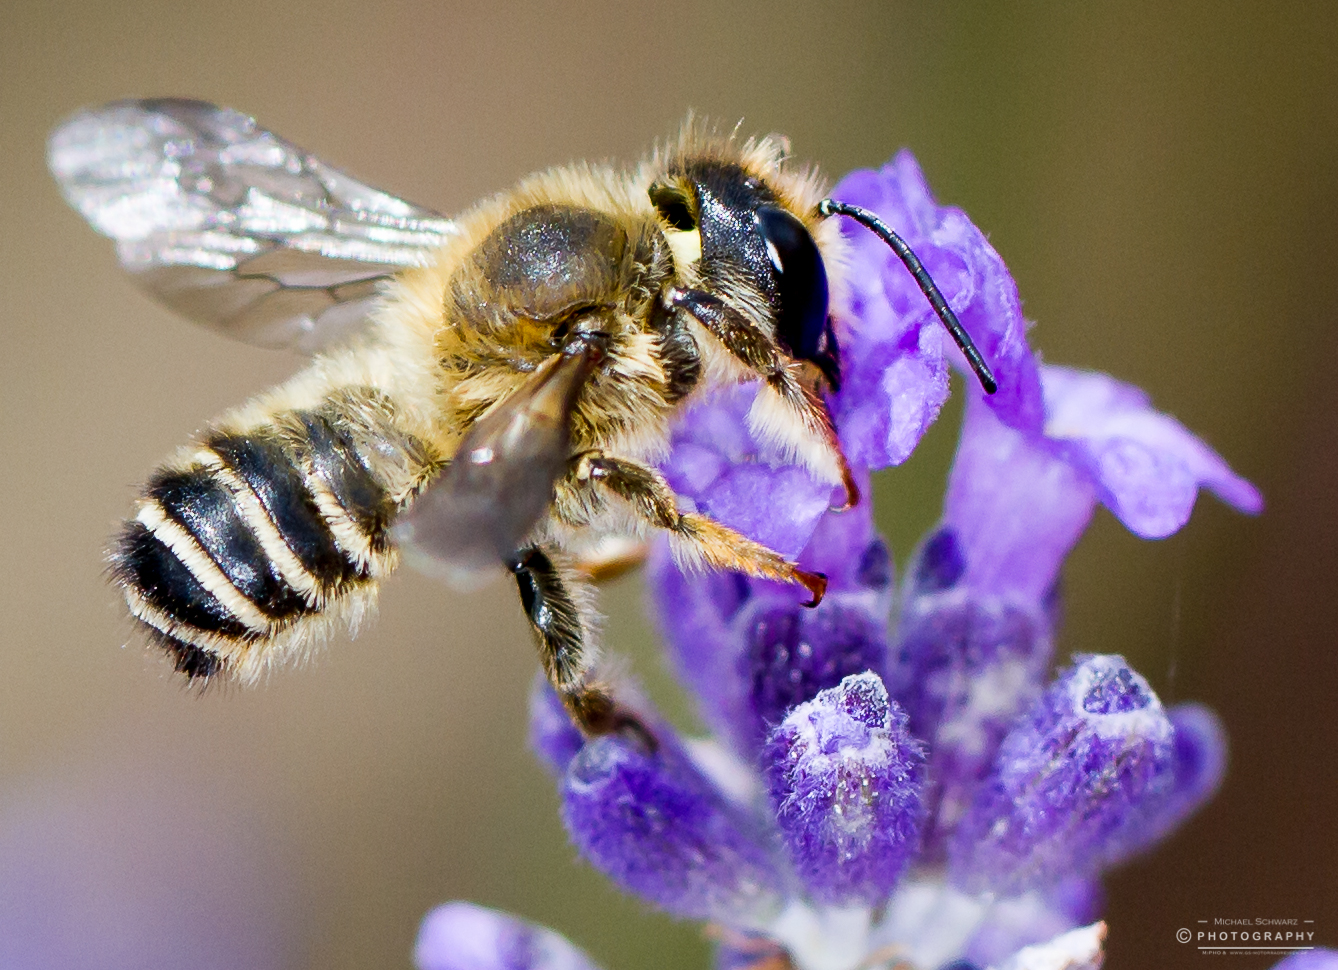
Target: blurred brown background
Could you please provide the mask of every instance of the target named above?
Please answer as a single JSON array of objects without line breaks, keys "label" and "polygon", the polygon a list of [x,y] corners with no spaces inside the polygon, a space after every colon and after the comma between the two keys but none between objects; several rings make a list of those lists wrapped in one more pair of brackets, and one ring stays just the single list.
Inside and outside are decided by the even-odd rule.
[{"label": "blurred brown background", "polygon": [[[1233,736],[1233,765],[1223,794],[1169,845],[1109,880],[1110,967],[1203,965],[1173,932],[1214,916],[1315,918],[1319,941],[1338,946],[1338,718],[1338,385],[1338,24],[1326,3],[937,4],[740,2],[547,4],[382,2],[184,4],[145,0],[112,3],[7,1],[0,15],[0,407],[0,885],[0,954],[19,966],[238,966],[361,970],[406,967],[418,919],[436,902],[464,896],[558,927],[612,970],[707,966],[698,929],[643,912],[575,859],[558,824],[551,787],[524,747],[524,706],[534,662],[511,589],[495,587],[469,600],[407,573],[386,586],[379,623],[305,670],[284,672],[261,690],[190,696],[128,637],[120,605],[101,579],[101,548],[147,470],[215,414],[292,372],[295,359],[225,342],[153,306],[118,275],[111,249],[63,205],[42,161],[46,132],[73,109],[127,96],[190,95],[237,107],[358,176],[448,214],[538,168],[578,158],[634,159],[692,108],[791,136],[797,153],[836,175],[913,147],[941,199],[964,206],[1011,265],[1047,359],[1107,370],[1144,387],[1263,488],[1270,509],[1251,521],[1204,500],[1187,530],[1166,543],[1139,543],[1103,513],[1069,564],[1066,649],[1124,652],[1168,700],[1200,699],[1220,710]],[[956,429],[951,410],[910,464],[879,481],[882,523],[902,555],[933,520]],[[633,579],[606,593],[610,641],[660,696],[667,691]],[[51,903],[21,912],[26,879],[52,883]],[[139,912],[157,912],[161,927],[135,930]],[[172,957],[119,960],[138,946]]]}]

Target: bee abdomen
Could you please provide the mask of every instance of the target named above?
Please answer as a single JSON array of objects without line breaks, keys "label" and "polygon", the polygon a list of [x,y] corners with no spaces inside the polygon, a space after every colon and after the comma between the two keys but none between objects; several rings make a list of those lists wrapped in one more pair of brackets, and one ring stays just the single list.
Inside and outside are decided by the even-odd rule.
[{"label": "bee abdomen", "polygon": [[292,572],[309,577],[311,585],[331,589],[366,576],[366,571],[341,550],[308,485],[306,472],[299,467],[278,436],[262,432],[247,434],[214,434],[206,444],[254,496],[261,510],[251,516],[263,528],[266,520],[272,525],[282,548],[297,563]]},{"label": "bee abdomen", "polygon": [[[196,680],[225,671],[248,681],[265,668],[306,647],[327,621],[357,611],[376,581],[394,565],[388,530],[397,510],[391,483],[381,480],[397,470],[416,469],[424,478],[429,465],[415,441],[386,429],[365,428],[332,406],[319,410],[282,413],[271,426],[210,434],[187,460],[159,471],[145,488],[136,517],[125,527],[111,556],[113,578],[124,590],[131,612],[169,654],[177,670]],[[379,453],[394,452],[378,477],[367,459],[367,438],[375,439]]]}]

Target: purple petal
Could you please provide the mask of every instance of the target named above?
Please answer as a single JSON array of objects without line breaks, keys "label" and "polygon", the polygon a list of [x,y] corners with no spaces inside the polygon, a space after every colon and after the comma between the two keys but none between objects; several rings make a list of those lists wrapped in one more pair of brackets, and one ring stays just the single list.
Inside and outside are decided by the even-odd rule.
[{"label": "purple petal", "polygon": [[914,851],[923,814],[921,805],[924,759],[920,746],[907,732],[905,716],[888,698],[884,685],[875,673],[846,677],[839,685],[794,708],[770,736],[764,755],[770,796],[790,859],[812,898],[822,903],[875,905],[887,899]]},{"label": "purple petal", "polygon": [[1179,423],[1150,409],[1143,392],[1102,375],[1046,365],[1042,370],[1047,412],[1045,436],[1021,433],[1004,425],[977,397],[970,399],[945,503],[944,524],[955,532],[966,567],[966,583],[981,591],[1014,594],[1040,602],[1053,585],[1063,560],[1089,523],[1096,500],[1104,502],[1133,532],[1148,539],[1170,535],[1187,521],[1199,487],[1205,485],[1238,509],[1253,513],[1262,507],[1257,491]]},{"label": "purple petal", "polygon": [[1312,950],[1294,953],[1274,965],[1272,970],[1338,970],[1338,950],[1323,948],[1317,948]]},{"label": "purple petal", "polygon": [[770,727],[780,722],[792,708],[817,696],[822,690],[834,687],[850,675],[885,670],[887,651],[886,599],[873,594],[831,592],[817,608],[768,606],[760,597],[754,609],[745,610],[739,626],[746,632],[738,669],[747,691],[749,731],[743,750],[751,753],[759,747]]},{"label": "purple petal", "polygon": [[1107,863],[1113,865],[1154,846],[1167,837],[1216,794],[1223,780],[1227,765],[1227,742],[1225,730],[1220,720],[1210,709],[1198,704],[1183,704],[1169,709],[1168,715],[1174,731],[1174,761],[1172,785],[1161,800],[1148,806],[1144,821],[1130,833],[1127,842],[1112,846]]},{"label": "purple petal", "polygon": [[1206,487],[1241,512],[1258,513],[1262,508],[1262,497],[1250,483],[1234,473],[1223,459],[1174,419],[1152,409],[1144,392],[1103,374],[1047,365],[1042,370],[1047,415],[1045,436],[1062,445],[1061,451],[1074,466],[1083,469],[1094,483],[1101,501],[1133,532],[1145,538],[1162,538],[1175,532],[1188,521],[1199,487]]},{"label": "purple petal", "polygon": [[[946,360],[963,361],[906,267],[877,236],[848,219],[841,226],[849,246],[848,290],[836,313],[844,383],[832,410],[850,459],[873,468],[904,462],[948,395]],[[1043,412],[1035,362],[1026,340],[1026,331],[1016,287],[1000,257],[960,209],[937,206],[911,153],[904,151],[878,172],[863,170],[849,174],[834,190],[833,197],[875,210],[912,247],[992,367],[1000,387],[990,404],[1005,422],[1015,427],[1039,431]]]},{"label": "purple petal", "polygon": [[419,970],[595,970],[595,963],[559,934],[509,915],[466,902],[453,902],[437,907],[426,916],[420,928],[414,952],[414,962]]},{"label": "purple petal", "polygon": [[1226,772],[1228,757],[1228,746],[1225,728],[1215,713],[1203,705],[1187,703],[1170,708],[1168,714],[1174,730],[1175,777],[1174,786],[1156,821],[1159,827],[1158,838],[1170,832],[1214,796],[1220,788]]},{"label": "purple petal", "polygon": [[1024,601],[1041,602],[1054,583],[1063,560],[1089,523],[1097,496],[1087,475],[1053,452],[1044,440],[1006,427],[976,396],[969,400],[945,502],[944,526],[952,530],[966,565],[964,583],[982,593],[1014,596]]},{"label": "purple petal", "polygon": [[585,859],[624,889],[680,917],[720,921],[737,926],[758,925],[778,906],[780,879],[750,821],[696,768],[672,737],[661,737],[658,747],[651,751],[638,739],[620,733],[589,740],[570,764],[561,789],[564,821],[572,840]]},{"label": "purple petal", "polygon": [[982,594],[965,585],[936,588],[961,569],[950,530],[939,530],[919,551],[902,614],[888,680],[889,691],[907,712],[911,733],[929,743],[929,789],[926,798],[932,816],[925,842],[925,855],[940,859],[948,837],[969,806],[1017,716],[1040,696],[1052,651],[1049,621],[1038,606]]},{"label": "purple petal", "polygon": [[541,670],[536,674],[531,690],[529,706],[529,738],[531,748],[554,777],[561,777],[584,743],[584,739]]},{"label": "purple petal", "polygon": [[1143,822],[1146,808],[1165,797],[1174,780],[1173,729],[1152,689],[1117,656],[1087,656],[1062,675],[1003,742],[994,771],[956,832],[950,852],[951,879],[965,890],[1011,893],[1052,885],[1066,876],[1094,875],[1116,847],[1125,845]]},{"label": "purple petal", "polygon": [[892,582],[892,561],[886,546],[874,528],[871,479],[867,473],[856,470],[855,477],[862,499],[855,507],[842,512],[828,512],[819,519],[807,544],[797,559],[804,568],[824,573],[828,578],[828,589],[837,592],[846,592],[888,588]]},{"label": "purple petal", "polygon": [[772,727],[793,707],[840,683],[848,674],[885,670],[893,576],[891,560],[881,539],[873,531],[868,502],[850,511],[824,515],[799,560],[805,567],[825,572],[829,578],[828,595],[816,609],[804,608],[794,587],[715,573],[688,577],[679,572],[662,548],[654,551],[651,562],[651,586],[661,627],[683,681],[696,693],[704,719],[746,756],[755,755]]},{"label": "purple petal", "polygon": [[740,609],[754,596],[751,582],[740,574],[717,572],[689,576],[678,569],[664,543],[655,544],[648,563],[648,583],[651,601],[649,613],[654,617],[681,679],[694,695],[700,715],[715,732],[736,742],[750,733],[744,684],[736,671],[740,640],[733,623]]},{"label": "purple petal", "polygon": [[786,556],[793,557],[805,546],[816,524],[832,502],[833,486],[816,481],[805,469],[789,461],[779,446],[759,441],[748,432],[747,414],[759,387],[755,382],[721,389],[687,409],[676,422],[670,436],[671,451],[660,467],[677,495],[692,500],[699,511]]}]

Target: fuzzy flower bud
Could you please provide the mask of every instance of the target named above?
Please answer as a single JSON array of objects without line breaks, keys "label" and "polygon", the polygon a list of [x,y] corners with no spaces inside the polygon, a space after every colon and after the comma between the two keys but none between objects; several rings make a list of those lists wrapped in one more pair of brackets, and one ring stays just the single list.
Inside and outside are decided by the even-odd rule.
[{"label": "fuzzy flower bud", "polygon": [[529,703],[529,736],[530,746],[553,776],[560,778],[583,745],[584,738],[572,722],[570,715],[542,672],[536,672]]},{"label": "fuzzy flower bud", "polygon": [[1144,823],[1132,828],[1126,841],[1112,848],[1109,863],[1115,864],[1152,847],[1168,836],[1215,794],[1225,775],[1227,760],[1227,746],[1225,730],[1217,716],[1203,705],[1183,704],[1167,710],[1174,731],[1173,752],[1173,780],[1163,797],[1147,806]]},{"label": "fuzzy flower bud", "polygon": [[1151,806],[1163,799],[1174,781],[1173,728],[1150,686],[1118,656],[1086,656],[1060,677],[1004,740],[993,771],[955,835],[949,855],[952,881],[964,888],[1015,892],[1051,885],[1064,876],[1095,871],[1126,843]]},{"label": "fuzzy flower bud", "polygon": [[515,917],[465,902],[454,902],[437,907],[423,921],[415,947],[414,960],[418,970],[596,970],[595,966],[584,953],[553,931],[530,924]]},{"label": "fuzzy flower bud", "polygon": [[823,902],[877,904],[888,897],[915,849],[922,813],[920,797],[924,762],[920,746],[907,733],[905,716],[889,699],[883,683],[874,673],[846,677],[839,685],[794,708],[772,734],[764,754],[771,800],[791,861],[812,897]]},{"label": "fuzzy flower bud", "polygon": [[563,818],[570,836],[584,857],[621,887],[680,917],[715,920],[745,926],[764,918],[776,907],[779,878],[746,816],[729,802],[668,735],[653,751],[639,738],[618,733],[589,740],[569,765],[562,783]]},{"label": "fuzzy flower bud", "polygon": [[923,543],[911,573],[888,679],[889,690],[907,712],[911,733],[928,743],[930,752],[928,804],[933,818],[924,849],[932,857],[941,858],[945,840],[972,802],[979,784],[991,768],[999,746],[1017,718],[1040,694],[1052,651],[1048,620],[1040,606],[959,585],[965,567],[954,531],[945,525]]}]

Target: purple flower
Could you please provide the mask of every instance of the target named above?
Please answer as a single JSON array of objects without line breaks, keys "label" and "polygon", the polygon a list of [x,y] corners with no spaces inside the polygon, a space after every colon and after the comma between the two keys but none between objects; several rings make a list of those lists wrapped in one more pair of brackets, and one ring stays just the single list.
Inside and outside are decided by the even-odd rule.
[{"label": "purple flower", "polygon": [[872,672],[846,677],[839,685],[819,692],[812,700],[796,705],[772,733],[763,756],[772,808],[791,864],[814,898],[826,903],[875,901],[888,897],[915,851],[922,815],[920,796],[924,755],[906,730],[906,718],[890,701],[881,679]]},{"label": "purple flower", "polygon": [[555,693],[548,686],[548,680],[541,671],[537,671],[530,697],[530,725],[529,738],[531,747],[555,778],[561,778],[572,760],[580,751],[584,743],[582,735],[572,722],[568,713]]},{"label": "purple flower", "polygon": [[1163,804],[1172,792],[1175,768],[1173,727],[1151,688],[1118,657],[1085,657],[1053,683],[1002,741],[991,772],[955,833],[950,851],[950,879],[967,890],[1017,893],[1050,887],[1068,877],[1093,875],[1126,845],[1155,805]]},{"label": "purple flower", "polygon": [[[843,365],[843,386],[833,403],[833,414],[851,462],[876,469],[904,462],[948,398],[948,360],[961,361],[955,347],[905,267],[881,240],[857,225],[845,224],[843,230],[851,250],[848,293],[836,313]],[[989,399],[990,407],[1009,425],[1024,430],[1038,430],[1042,419],[1041,393],[1016,286],[997,252],[960,209],[937,205],[913,156],[905,150],[879,171],[861,170],[846,176],[832,192],[836,199],[872,209],[897,230],[918,255],[994,371],[1000,390]]]},{"label": "purple flower", "polygon": [[[661,465],[667,480],[679,496],[691,500],[700,511],[789,557],[795,556],[804,547],[817,522],[832,502],[834,486],[817,481],[807,470],[788,461],[782,448],[758,438],[749,429],[747,417],[758,390],[757,382],[720,390],[692,407],[675,426],[670,437],[671,456]],[[788,510],[784,517],[773,514],[777,507]]]},{"label": "purple flower", "polygon": [[950,476],[943,520],[918,551],[904,590],[901,619],[889,671],[888,689],[909,714],[912,733],[930,743],[929,799],[933,820],[925,838],[929,856],[942,857],[950,834],[970,804],[1011,724],[1038,696],[1052,653],[1052,617],[1059,569],[1101,500],[1134,532],[1147,538],[1164,536],[1186,523],[1201,484],[1243,511],[1258,512],[1261,502],[1257,492],[1178,422],[1151,409],[1143,393],[1100,374],[1044,365],[1040,370],[1046,417],[1039,433],[1006,426],[978,395],[968,402],[959,448]]},{"label": "purple flower", "polygon": [[596,966],[586,955],[553,931],[527,923],[514,917],[465,902],[455,902],[439,906],[424,919],[414,950],[414,961],[418,970],[596,970]]},{"label": "purple flower", "polygon": [[954,532],[965,564],[964,582],[975,589],[1016,595],[1038,603],[1051,588],[1063,559],[1084,530],[1098,501],[1107,506],[1133,533],[1145,538],[1164,538],[1186,524],[1200,487],[1206,487],[1242,512],[1257,513],[1263,506],[1258,491],[1174,419],[1152,410],[1144,393],[1105,375],[1048,365],[1041,367],[1046,416],[1040,434],[1010,428],[977,399],[970,400],[945,504],[944,526]]},{"label": "purple flower", "polygon": [[1216,794],[1224,778],[1227,764],[1227,742],[1224,727],[1212,711],[1200,704],[1186,703],[1168,709],[1167,713],[1173,729],[1173,781],[1164,799],[1151,807],[1138,829],[1129,840],[1112,847],[1112,862],[1121,861],[1157,844]]},{"label": "purple flower", "polygon": [[779,906],[781,880],[751,819],[730,801],[665,730],[653,748],[638,736],[618,732],[588,741],[568,766],[561,783],[564,823],[582,854],[621,887],[677,915],[746,926],[762,922]]},{"label": "purple flower", "polygon": [[[827,400],[845,452],[852,466],[876,470],[905,461],[938,414],[949,393],[948,364],[961,356],[911,275],[884,242],[857,224],[841,226],[849,246],[848,289],[836,293],[833,311],[842,361],[842,387]],[[834,189],[832,197],[871,209],[893,225],[918,255],[995,372],[1000,391],[989,398],[989,406],[1010,426],[1035,432],[1042,424],[1043,405],[1036,362],[1028,345],[1017,289],[1000,256],[960,209],[937,205],[914,158],[905,150],[881,170],[852,172]],[[679,421],[671,437],[671,454],[662,467],[676,492],[710,515],[786,555],[801,550],[832,497],[832,487],[815,480],[807,471],[786,461],[782,449],[761,440],[749,430],[748,414],[758,388],[754,383],[718,393],[699,403]],[[774,516],[774,508],[786,508],[787,516]]]},{"label": "purple flower", "polygon": [[815,609],[804,608],[790,586],[723,573],[686,574],[677,569],[665,545],[654,550],[649,567],[656,602],[678,604],[673,610],[652,606],[680,675],[695,692],[703,718],[742,752],[755,753],[792,707],[839,683],[848,675],[885,669],[888,646],[888,621],[893,595],[892,563],[885,544],[874,532],[868,502],[848,512],[822,516],[799,560],[806,568],[826,573],[829,583],[824,601]]},{"label": "purple flower", "polygon": [[[852,970],[897,961],[920,970],[954,966],[1095,968],[1101,959],[1100,874],[1167,836],[1218,788],[1225,768],[1225,738],[1213,714],[1190,704],[1168,710],[1120,657],[1085,656],[1049,683],[1060,567],[1101,501],[1140,537],[1168,536],[1186,522],[1201,485],[1245,512],[1260,509],[1259,494],[1179,423],[1152,410],[1142,393],[1102,375],[1040,365],[1029,349],[1016,289],[1000,258],[960,211],[935,204],[913,159],[904,153],[879,172],[854,173],[834,196],[872,208],[891,222],[917,251],[995,371],[1001,391],[990,399],[972,387],[941,521],[916,550],[900,588],[867,502],[844,514],[827,511],[833,492],[748,431],[750,384],[707,399],[682,416],[662,468],[677,492],[704,511],[829,576],[827,598],[809,610],[792,587],[721,572],[684,573],[664,543],[651,554],[651,604],[673,661],[714,738],[684,739],[639,699],[622,697],[646,729],[582,739],[544,682],[532,694],[531,742],[558,782],[566,828],[580,855],[627,891],[676,916],[710,920],[719,932],[719,967],[791,966],[799,970]],[[841,441],[863,486],[870,470],[904,461],[939,411],[956,351],[902,264],[873,236],[851,226],[849,288],[834,305],[845,379],[829,401]],[[548,966],[503,958],[499,942],[483,967]]]}]

